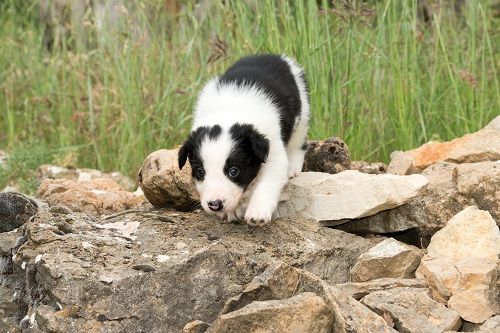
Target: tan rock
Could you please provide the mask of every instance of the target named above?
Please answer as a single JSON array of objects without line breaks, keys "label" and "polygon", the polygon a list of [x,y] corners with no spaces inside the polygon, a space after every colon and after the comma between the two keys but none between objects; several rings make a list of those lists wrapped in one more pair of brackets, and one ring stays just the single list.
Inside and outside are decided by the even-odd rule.
[{"label": "tan rock", "polygon": [[115,182],[127,191],[134,191],[137,187],[134,181],[130,178],[118,172],[109,172],[109,173],[94,169],[82,168],[74,168],[62,167],[50,164],[45,164],[38,167],[36,174],[38,183],[40,183],[46,179],[64,179],[71,180],[78,183],[85,182],[98,178],[103,178],[111,180]]},{"label": "tan rock", "polygon": [[281,217],[299,215],[306,217],[326,225],[334,225],[345,223],[347,219],[353,219],[373,215],[381,211],[391,209],[401,205],[420,194],[428,183],[427,179],[421,175],[399,176],[385,174],[377,175],[371,175],[352,170],[348,170],[334,175],[324,173],[310,172],[301,173],[298,177],[291,179],[283,191],[278,209],[277,215]]},{"label": "tan rock", "polygon": [[180,170],[178,164],[178,149],[168,150],[163,149],[154,152],[148,155],[138,173],[137,180],[146,198],[154,205],[159,207],[168,206],[172,206],[184,210],[192,210],[195,204],[199,201],[195,186],[192,180],[190,164],[188,163]]},{"label": "tan rock", "polygon": [[482,323],[493,315],[500,313],[499,296],[499,290],[497,285],[499,274],[498,263],[489,259],[479,258],[465,258],[455,263],[455,267],[460,274],[458,282],[458,288],[454,289],[451,296],[448,301],[448,307],[458,312],[462,318],[468,321],[476,323]]},{"label": "tan rock", "polygon": [[466,320],[475,323],[482,323],[493,315],[500,312],[498,278],[499,274],[500,232],[490,214],[475,207],[471,206],[459,213],[450,220],[447,225],[433,236],[426,255],[422,258],[422,262],[416,273],[417,277],[426,279],[431,288],[434,299],[446,304]]},{"label": "tan rock", "polygon": [[427,250],[428,256],[437,257],[445,256],[454,260],[458,260],[469,257],[488,258],[493,260],[497,259],[500,252],[500,233],[495,221],[494,221],[489,212],[480,210],[476,206],[471,206],[466,208],[451,219],[444,228],[435,233]]},{"label": "tan rock", "polygon": [[352,161],[351,164],[351,170],[355,170],[359,171],[363,173],[374,174],[385,174],[387,171],[387,165],[384,163],[380,162],[376,162],[356,161]]},{"label": "tan rock", "polygon": [[185,325],[183,329],[182,333],[203,333],[208,329],[209,325],[205,322],[199,320],[195,320]]},{"label": "tan rock", "polygon": [[467,163],[485,161],[495,161],[500,159],[500,132],[497,125],[498,121],[497,117],[486,127],[474,133],[466,135],[448,142],[429,142],[416,149],[405,152],[396,152],[391,155],[391,161],[388,167],[388,173],[404,175],[420,172],[430,165],[440,161],[445,161],[457,163]]},{"label": "tan rock", "polygon": [[417,276],[424,278],[428,281],[434,299],[448,305],[449,308],[455,310],[465,320],[476,323],[481,323],[499,311],[498,302],[498,286],[495,285],[499,276],[497,264],[493,260],[482,258],[466,258],[456,261],[450,259],[445,257],[441,258],[434,258],[424,257],[421,265],[417,271]]},{"label": "tan rock", "polygon": [[423,255],[423,251],[415,247],[398,241],[392,238],[389,238],[379,243],[373,247],[367,252],[361,255],[357,263],[351,270],[351,277],[354,282],[362,282],[382,278],[410,278],[414,277],[414,273],[420,263],[420,260]]},{"label": "tan rock", "polygon": [[388,321],[371,310],[353,298],[345,294],[335,287],[329,286],[325,289],[325,297],[328,299],[335,312],[335,321],[333,329],[333,332],[350,333],[350,332],[365,333],[396,333],[397,331],[393,329],[393,323],[389,323]]},{"label": "tan rock", "polygon": [[342,291],[343,293],[352,297],[357,300],[358,300],[372,292],[397,288],[407,287],[408,288],[427,288],[428,286],[425,280],[419,279],[386,278],[382,278],[364,282],[349,282],[341,284],[337,284],[335,287]]},{"label": "tan rock", "polygon": [[446,304],[448,299],[458,287],[458,283],[460,278],[460,274],[454,265],[454,261],[446,257],[436,258],[425,256],[421,259],[421,263],[416,272],[416,277],[427,281],[431,289],[432,295],[434,299],[442,303]]},{"label": "tan rock", "polygon": [[254,301],[261,301],[275,299],[283,299],[294,296],[298,291],[305,292],[312,292],[321,297],[332,310],[334,314],[335,320],[333,327],[333,332],[345,333],[349,332],[370,333],[386,333],[395,332],[386,322],[383,318],[371,311],[352,297],[344,293],[340,290],[328,284],[315,275],[300,269],[295,268],[281,262],[276,262],[268,267],[262,274],[256,277],[245,289],[241,294],[227,301],[225,306],[221,314],[223,314],[240,309]]},{"label": "tan rock", "polygon": [[102,214],[115,212],[136,207],[142,204],[144,200],[143,198],[125,190],[116,183],[108,179],[101,178],[98,178],[79,183],[70,180],[60,179],[47,179],[42,182],[38,189],[38,196],[49,203],[50,206],[58,205],[62,205],[67,207],[76,212],[85,212],[93,214]]},{"label": "tan rock", "polygon": [[354,233],[383,233],[398,232],[413,229],[409,233],[414,240],[414,244],[422,244],[427,247],[432,235],[444,226],[456,214],[470,205],[477,205],[480,209],[489,211],[500,226],[500,161],[490,162],[484,162],[457,164],[445,162],[438,162],[425,169],[422,173],[430,182],[421,194],[404,205],[378,213],[376,215],[351,221],[335,228]]},{"label": "tan rock", "polygon": [[303,292],[291,298],[282,300],[256,301],[238,310],[219,316],[207,332],[212,333],[221,332],[228,333],[232,332],[236,333],[245,332],[282,332],[311,333],[330,332],[334,319],[333,313],[321,297],[309,292]]},{"label": "tan rock", "polygon": [[498,116],[494,118],[485,128],[500,131],[500,116]]},{"label": "tan rock", "polygon": [[461,320],[458,314],[439,303],[431,299],[427,290],[423,289],[403,288],[398,288],[385,291],[377,291],[369,294],[361,299],[361,302],[380,315],[386,314],[395,324],[395,328],[400,332],[422,333],[435,332],[441,332],[451,330],[457,330],[461,325]]}]

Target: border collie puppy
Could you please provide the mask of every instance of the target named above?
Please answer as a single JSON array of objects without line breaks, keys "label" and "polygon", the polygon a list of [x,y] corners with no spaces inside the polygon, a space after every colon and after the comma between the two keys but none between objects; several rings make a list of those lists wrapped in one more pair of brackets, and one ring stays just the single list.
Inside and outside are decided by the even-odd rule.
[{"label": "border collie puppy", "polygon": [[201,91],[195,108],[192,132],[179,150],[178,161],[181,170],[188,159],[192,168],[192,174],[204,210],[218,215],[231,221],[245,219],[249,225],[261,225],[270,221],[277,206],[281,191],[289,178],[297,176],[302,169],[305,152],[305,142],[309,121],[309,105],[306,81],[301,68],[292,60],[284,56],[272,55],[256,55],[242,58],[229,68],[224,74],[209,81]]}]

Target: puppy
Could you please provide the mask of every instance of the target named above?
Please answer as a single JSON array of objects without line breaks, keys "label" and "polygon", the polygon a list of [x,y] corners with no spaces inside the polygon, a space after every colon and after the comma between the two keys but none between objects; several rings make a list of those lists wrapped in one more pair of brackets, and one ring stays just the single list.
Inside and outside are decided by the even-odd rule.
[{"label": "puppy", "polygon": [[229,68],[224,74],[209,81],[202,90],[195,106],[194,121],[191,133],[180,149],[178,155],[179,169],[183,167],[188,159],[192,168],[192,173],[203,209],[210,213],[215,213],[231,221],[245,219],[249,225],[261,225],[270,222],[277,207],[281,191],[289,178],[297,176],[302,169],[305,152],[305,142],[309,121],[309,101],[306,80],[300,67],[292,60],[284,56],[270,55],[256,55],[242,58]]}]

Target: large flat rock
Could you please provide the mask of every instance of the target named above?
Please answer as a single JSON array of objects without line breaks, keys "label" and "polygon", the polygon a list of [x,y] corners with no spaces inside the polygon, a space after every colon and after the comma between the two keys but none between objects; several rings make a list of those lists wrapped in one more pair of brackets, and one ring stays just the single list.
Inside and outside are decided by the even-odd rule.
[{"label": "large flat rock", "polygon": [[422,173],[430,182],[420,195],[401,206],[369,217],[353,220],[337,227],[342,230],[357,233],[390,233],[410,230],[415,240],[415,244],[427,245],[430,238],[436,231],[440,229],[456,214],[470,205],[474,205],[483,210],[489,211],[499,226],[500,224],[500,161],[490,162],[484,162],[457,164],[445,162],[436,163],[425,169]]},{"label": "large flat rock", "polygon": [[105,219],[82,213],[52,213],[45,211],[38,213],[35,218],[24,226],[27,241],[12,255],[1,257],[9,269],[1,271],[1,279],[16,276],[18,284],[12,286],[17,296],[17,318],[29,318],[22,322],[28,328],[30,317],[42,331],[58,332],[87,331],[125,332],[180,332],[187,323],[194,320],[212,323],[223,308],[226,300],[241,293],[247,284],[278,258],[291,265],[302,268],[331,283],[348,282],[350,268],[361,255],[377,242],[339,231],[322,227],[306,219],[278,219],[263,228],[252,228],[243,223],[239,224],[222,223],[218,218],[199,213],[181,213],[173,211],[156,211],[152,209],[144,212],[123,212]]},{"label": "large flat rock", "polygon": [[[290,180],[283,190],[278,208],[275,216],[282,217],[297,216],[310,219],[328,225],[335,225],[343,223],[349,220],[373,215],[379,212],[400,206],[419,195],[424,189],[428,182],[426,178],[420,175],[402,176],[383,174],[375,175],[362,173],[354,170],[349,170],[334,174],[319,172],[302,172],[296,177]],[[189,210],[196,205],[199,199],[194,185],[191,179],[191,170],[188,164],[180,171],[178,167],[177,156],[178,149],[171,150],[161,150],[151,153],[144,162],[138,174],[138,182],[146,197],[152,204],[158,207],[172,206],[182,210]],[[325,147],[325,154],[329,151]],[[328,170],[333,173],[338,171]]]},{"label": "large flat rock", "polygon": [[279,216],[288,216],[299,215],[327,225],[335,225],[343,223],[350,219],[354,219],[373,215],[379,212],[400,206],[419,195],[428,183],[427,179],[420,175],[400,176],[385,174],[375,175],[365,174],[358,171],[349,170],[333,175],[324,173],[310,172],[303,173],[289,181],[282,194],[277,214]]}]

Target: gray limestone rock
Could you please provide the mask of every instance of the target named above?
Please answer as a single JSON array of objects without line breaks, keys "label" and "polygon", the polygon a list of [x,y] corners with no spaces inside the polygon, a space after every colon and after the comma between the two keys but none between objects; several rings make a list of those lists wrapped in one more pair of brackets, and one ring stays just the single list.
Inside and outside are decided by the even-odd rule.
[{"label": "gray limestone rock", "polygon": [[216,319],[228,299],[241,293],[247,284],[278,258],[289,264],[309,271],[332,283],[346,282],[349,278],[349,270],[361,253],[373,246],[376,242],[340,231],[321,227],[317,224],[304,219],[279,219],[262,228],[252,228],[244,224],[221,223],[218,218],[199,213],[181,213],[172,211],[151,209],[146,211],[132,211],[105,218],[77,212],[53,213],[46,211],[38,213],[33,220],[24,226],[27,239],[14,256],[5,257],[11,268],[1,272],[0,279],[14,279],[20,283],[16,302],[23,305],[16,308],[18,320],[27,315],[34,318],[41,331],[70,332],[78,328],[87,331],[98,330],[110,332],[136,331],[159,332],[180,332],[186,324],[196,319],[210,324]]}]

